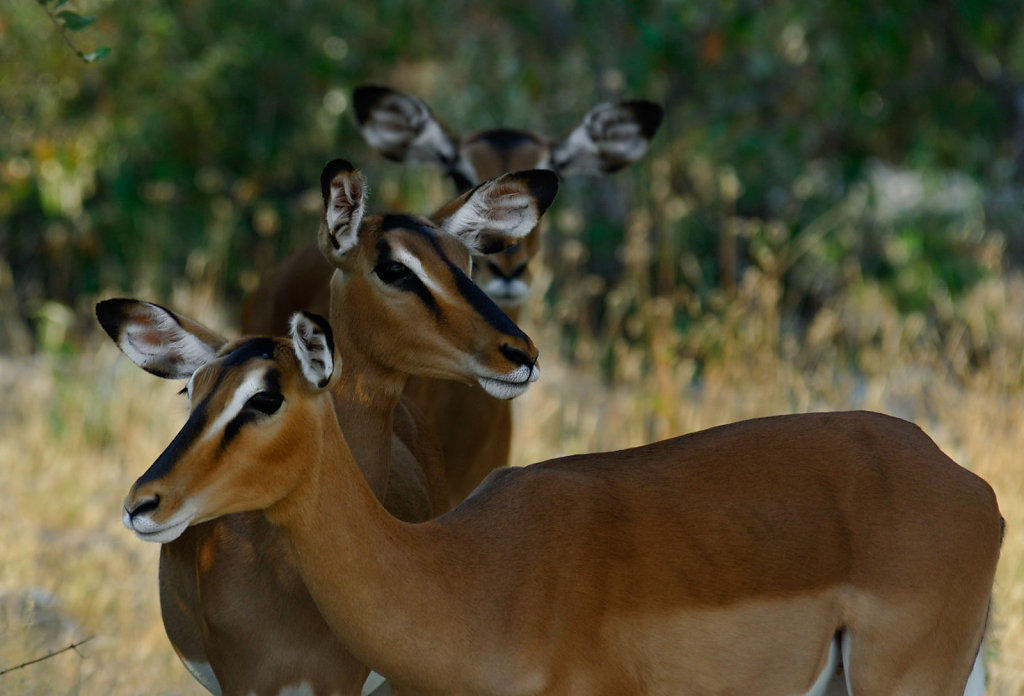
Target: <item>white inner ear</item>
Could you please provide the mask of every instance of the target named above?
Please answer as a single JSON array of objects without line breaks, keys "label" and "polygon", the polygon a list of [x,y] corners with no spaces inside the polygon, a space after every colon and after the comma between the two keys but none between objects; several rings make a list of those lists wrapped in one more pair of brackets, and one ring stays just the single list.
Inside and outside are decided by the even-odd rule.
[{"label": "white inner ear", "polygon": [[582,121],[553,151],[554,161],[561,169],[562,174],[603,174],[602,158],[607,158],[610,162],[622,164],[638,160],[645,153],[648,143],[637,120],[629,109],[618,104],[606,103],[595,107],[586,114]]},{"label": "white inner ear", "polygon": [[334,371],[334,364],[332,348],[318,325],[300,313],[295,313],[290,320],[290,331],[295,353],[304,377],[316,388],[322,388],[327,385]]},{"label": "white inner ear", "polygon": [[365,187],[359,175],[346,173],[336,177],[331,183],[326,215],[327,231],[338,243],[336,247],[332,245],[332,252],[341,257],[355,246],[358,240],[358,229],[365,210]]},{"label": "white inner ear", "polygon": [[449,137],[445,133],[438,122],[428,115],[428,119],[421,132],[411,143],[407,156],[407,161],[411,163],[418,163],[427,164],[449,162],[455,160],[455,148]]},{"label": "white inner ear", "polygon": [[639,125],[630,109],[614,104],[605,104],[594,108],[586,117],[585,124],[590,136],[600,150],[615,157],[631,161],[639,159],[647,148],[647,142]]},{"label": "white inner ear", "polygon": [[481,239],[482,235],[506,237],[510,245],[529,234],[539,221],[536,202],[533,196],[526,192],[524,184],[508,180],[508,174],[497,179],[484,183],[473,192],[463,205],[442,224],[441,229],[462,239],[472,253],[482,252]]},{"label": "white inner ear", "polygon": [[122,335],[118,347],[137,365],[146,369],[152,368],[165,373],[168,378],[186,378],[215,357],[216,350],[182,328],[172,315],[155,305],[144,303],[149,312],[149,322],[129,321]]},{"label": "white inner ear", "polygon": [[387,153],[401,154],[407,163],[420,164],[432,164],[441,161],[452,161],[455,157],[455,147],[441,126],[432,116],[428,107],[417,98],[403,94],[388,95],[374,110],[362,129],[364,137],[370,145]]}]

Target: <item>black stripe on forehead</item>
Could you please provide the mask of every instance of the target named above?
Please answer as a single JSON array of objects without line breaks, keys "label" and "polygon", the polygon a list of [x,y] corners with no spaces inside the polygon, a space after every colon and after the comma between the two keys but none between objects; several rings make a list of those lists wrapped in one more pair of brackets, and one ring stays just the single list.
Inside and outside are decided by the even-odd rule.
[{"label": "black stripe on forehead", "polygon": [[431,225],[420,218],[406,214],[387,214],[382,217],[381,227],[382,231],[386,232],[392,229],[400,228],[407,229],[418,232],[427,236],[432,237],[437,233]]},{"label": "black stripe on forehead", "polygon": [[269,360],[273,359],[276,346],[274,339],[265,337],[258,337],[243,342],[221,357],[223,368],[236,367],[252,359],[259,358]]},{"label": "black stripe on forehead", "polygon": [[501,150],[511,150],[521,146],[525,143],[540,144],[537,138],[532,134],[525,131],[505,128],[500,128],[484,131],[479,134],[470,141],[470,143],[480,142],[482,141],[495,148]]}]

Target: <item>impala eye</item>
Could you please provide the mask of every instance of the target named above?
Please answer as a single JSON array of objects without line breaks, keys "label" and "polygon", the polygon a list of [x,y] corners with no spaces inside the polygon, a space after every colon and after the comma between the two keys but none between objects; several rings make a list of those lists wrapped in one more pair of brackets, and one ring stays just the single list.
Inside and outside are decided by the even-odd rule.
[{"label": "impala eye", "polygon": [[377,266],[374,271],[381,281],[389,285],[394,284],[411,275],[410,270],[401,263],[393,261],[388,261]]},{"label": "impala eye", "polygon": [[257,393],[248,399],[244,408],[255,410],[268,415],[275,413],[280,407],[283,402],[283,396],[278,393],[262,391]]}]

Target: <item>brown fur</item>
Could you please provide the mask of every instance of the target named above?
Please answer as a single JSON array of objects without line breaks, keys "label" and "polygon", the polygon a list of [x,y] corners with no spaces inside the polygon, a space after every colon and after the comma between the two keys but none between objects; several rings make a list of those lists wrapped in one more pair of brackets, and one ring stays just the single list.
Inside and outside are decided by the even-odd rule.
[{"label": "brown fur", "polygon": [[[867,412],[807,414],[744,421],[625,451],[569,457],[503,472],[460,506],[435,521],[412,525],[395,520],[377,502],[348,452],[331,403],[298,375],[295,359],[279,351],[276,358],[290,410],[249,431],[215,463],[201,447],[181,453],[175,466],[158,478],[140,479],[126,498],[126,510],[159,496],[152,518],[168,520],[186,500],[209,516],[247,506],[262,507],[291,539],[302,574],[327,621],[355,654],[402,689],[421,694],[784,694],[805,693],[822,669],[835,632],[847,633],[852,649],[847,670],[857,695],[961,696],[985,625],[1003,528],[994,494],[986,482],[949,460],[916,425]],[[322,452],[341,452],[340,465],[324,463]]]}]

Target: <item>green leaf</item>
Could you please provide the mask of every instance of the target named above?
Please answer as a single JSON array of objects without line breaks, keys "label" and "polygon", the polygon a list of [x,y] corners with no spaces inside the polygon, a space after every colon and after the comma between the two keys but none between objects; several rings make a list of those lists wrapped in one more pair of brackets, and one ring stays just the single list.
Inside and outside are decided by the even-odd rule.
[{"label": "green leaf", "polygon": [[106,57],[110,54],[111,50],[109,47],[102,47],[88,53],[83,54],[82,57],[86,62],[96,62]]},{"label": "green leaf", "polygon": [[87,27],[96,21],[97,17],[84,17],[72,11],[63,11],[57,14],[57,17],[63,20],[66,28],[72,31],[78,31]]},{"label": "green leaf", "polygon": [[53,7],[55,9],[59,8],[68,2],[68,0],[56,0],[56,1]]}]

